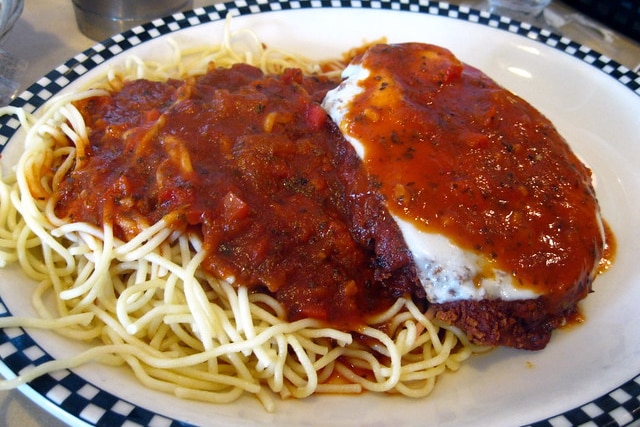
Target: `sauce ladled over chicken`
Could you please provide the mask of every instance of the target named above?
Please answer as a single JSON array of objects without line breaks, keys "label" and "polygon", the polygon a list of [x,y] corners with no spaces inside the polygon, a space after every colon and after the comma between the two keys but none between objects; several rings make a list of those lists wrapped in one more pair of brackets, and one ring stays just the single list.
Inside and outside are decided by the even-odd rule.
[{"label": "sauce ladled over chicken", "polygon": [[[385,199],[386,204],[402,230],[429,300],[441,309],[440,317],[466,329],[481,343],[513,345],[528,348],[544,346],[551,329],[561,323],[589,291],[604,252],[605,243],[604,228],[591,180],[591,172],[576,156],[550,121],[528,103],[499,85],[477,69],[462,62],[445,48],[419,43],[374,45],[352,61],[343,74],[345,80],[325,97],[324,106],[363,160],[368,174]],[[543,337],[513,341],[513,328],[539,332]],[[500,311],[493,318],[481,319],[486,311]],[[479,322],[482,330],[473,330]]]}]

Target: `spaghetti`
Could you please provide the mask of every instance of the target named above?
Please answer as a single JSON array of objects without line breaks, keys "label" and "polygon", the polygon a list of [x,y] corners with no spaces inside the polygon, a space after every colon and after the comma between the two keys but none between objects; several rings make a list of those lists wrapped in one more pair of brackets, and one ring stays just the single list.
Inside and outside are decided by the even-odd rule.
[{"label": "spaghetti", "polygon": [[[82,161],[89,130],[74,102],[119,91],[125,82],[136,79],[160,81],[204,74],[212,62],[218,67],[228,67],[236,63],[249,63],[270,74],[279,74],[288,68],[299,68],[306,74],[339,72],[343,62],[318,64],[296,55],[264,48],[251,32],[231,32],[227,27],[222,45],[188,50],[175,46],[170,60],[159,64],[130,57],[121,69],[110,69],[102,79],[91,82],[88,89],[52,99],[41,112],[33,116],[12,108],[1,109],[3,114],[17,114],[25,131],[25,151],[16,167],[14,177],[5,178],[0,185],[0,260],[3,264],[18,263],[29,278],[38,283],[32,299],[39,318],[0,317],[0,327],[48,328],[66,337],[91,343],[92,348],[71,358],[46,363],[14,378],[0,382],[0,389],[13,388],[47,372],[74,367],[92,361],[127,366],[145,386],[184,398],[219,403],[231,402],[248,393],[257,397],[268,411],[276,410],[274,396],[304,398],[315,393],[360,393],[365,390],[419,397],[430,394],[438,377],[448,370],[455,371],[465,359],[486,348],[472,345],[461,332],[434,319],[430,312],[424,313],[409,299],[400,298],[388,309],[367,320],[367,325],[347,331],[327,326],[325,322],[306,317],[290,322],[282,304],[266,292],[253,292],[228,280],[219,280],[201,267],[206,253],[201,235],[179,231],[169,226],[171,215],[142,226],[131,238],[123,239],[107,220],[100,227],[87,222],[70,222],[56,214],[56,191],[69,172]],[[55,307],[44,302],[52,294]]]}]

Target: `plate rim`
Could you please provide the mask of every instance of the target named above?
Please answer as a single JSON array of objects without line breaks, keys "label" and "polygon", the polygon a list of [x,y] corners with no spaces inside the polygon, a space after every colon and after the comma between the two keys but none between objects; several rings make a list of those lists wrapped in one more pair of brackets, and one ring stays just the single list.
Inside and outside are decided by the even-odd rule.
[{"label": "plate rim", "polygon": [[[238,0],[193,9],[149,22],[113,36],[76,55],[43,76],[12,101],[10,105],[34,112],[59,91],[104,62],[138,45],[184,29],[225,19],[227,14],[238,16],[292,10],[353,8],[410,12],[460,20],[519,35],[561,51],[596,68],[640,96],[640,74],[592,49],[551,31],[498,15],[468,7],[441,2],[414,0]],[[86,425],[96,425],[80,415],[88,405],[97,405],[107,411],[106,418],[102,417],[99,422],[111,425],[122,425],[126,423],[139,423],[145,425],[158,418],[171,425],[185,426],[190,424],[169,418],[126,401],[105,391],[71,371],[66,371],[42,376],[27,385],[19,387],[20,391],[44,409],[64,422],[74,421]],[[590,421],[602,426],[622,425],[618,420],[624,419],[623,423],[640,419],[640,374],[590,402],[528,425],[532,427],[547,427],[582,424]],[[40,364],[53,358],[24,330],[19,328],[0,329],[0,346],[13,346],[17,352],[9,355],[9,364],[6,356],[0,357],[0,373],[11,376],[27,366]],[[0,120],[0,152],[20,127],[18,120],[3,116]],[[104,407],[103,401],[114,400],[134,406],[136,410],[124,415]],[[82,399],[83,403],[73,408],[62,406],[68,398],[62,399],[64,392],[69,392],[74,399]],[[78,391],[89,386],[97,392],[89,399],[79,395]],[[0,296],[0,316],[9,316],[10,312]],[[23,350],[37,347],[41,352],[35,352],[36,357],[31,358]],[[600,413],[593,416],[593,405],[600,409]],[[55,392],[56,386],[61,386],[66,390]],[[83,394],[92,395],[85,390]]]}]

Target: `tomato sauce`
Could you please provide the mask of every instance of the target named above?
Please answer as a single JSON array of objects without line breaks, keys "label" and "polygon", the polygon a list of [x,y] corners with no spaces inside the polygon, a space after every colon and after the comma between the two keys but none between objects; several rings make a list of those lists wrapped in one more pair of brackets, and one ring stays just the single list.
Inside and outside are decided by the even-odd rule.
[{"label": "tomato sauce", "polygon": [[[361,324],[364,318],[388,307],[401,295],[420,295],[421,287],[415,282],[412,264],[395,224],[385,212],[382,199],[372,190],[361,163],[318,103],[336,82],[325,79],[302,76],[301,70],[287,70],[282,76],[268,76],[248,65],[237,65],[229,69],[212,69],[205,75],[183,81],[153,82],[142,79],[126,83],[120,92],[76,102],[90,132],[89,147],[58,189],[56,213],[70,220],[113,225],[116,235],[128,241],[144,227],[164,218],[173,229],[201,235],[207,252],[202,268],[220,278],[231,278],[255,291],[272,293],[286,307],[290,320],[311,316],[336,326],[352,327]],[[370,230],[375,230],[386,239],[376,238]]]},{"label": "tomato sauce", "polygon": [[572,304],[588,293],[594,269],[602,255],[603,239],[597,201],[592,187],[590,170],[579,161],[548,119],[515,95],[501,87],[480,71],[459,61],[447,50],[436,46],[408,43],[400,45],[378,45],[371,48],[358,60],[371,74],[359,84],[364,90],[352,100],[347,117],[350,135],[365,144],[364,160],[368,173],[376,180],[391,212],[412,222],[421,229],[444,234],[460,246],[481,253],[492,265],[511,273],[520,284],[547,296],[560,295]]}]

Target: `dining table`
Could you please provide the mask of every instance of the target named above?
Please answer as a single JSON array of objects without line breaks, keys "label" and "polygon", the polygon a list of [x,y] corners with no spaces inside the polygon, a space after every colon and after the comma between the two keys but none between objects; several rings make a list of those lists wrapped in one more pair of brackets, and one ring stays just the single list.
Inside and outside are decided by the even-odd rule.
[{"label": "dining table", "polygon": [[[66,60],[98,43],[81,32],[76,24],[72,0],[27,0],[24,5],[24,10],[5,40],[2,49],[27,63],[26,71],[19,76],[20,92]],[[640,67],[640,43],[579,12],[566,4],[554,0],[545,12],[546,20],[564,36],[592,49],[637,72]],[[67,425],[54,413],[38,405],[18,390],[0,391],[0,425],[11,427],[57,427]],[[487,7],[484,1],[451,1],[450,3],[477,8]],[[213,4],[215,1],[194,0],[193,7],[198,8]],[[640,426],[640,421],[636,421],[629,425]]]}]

